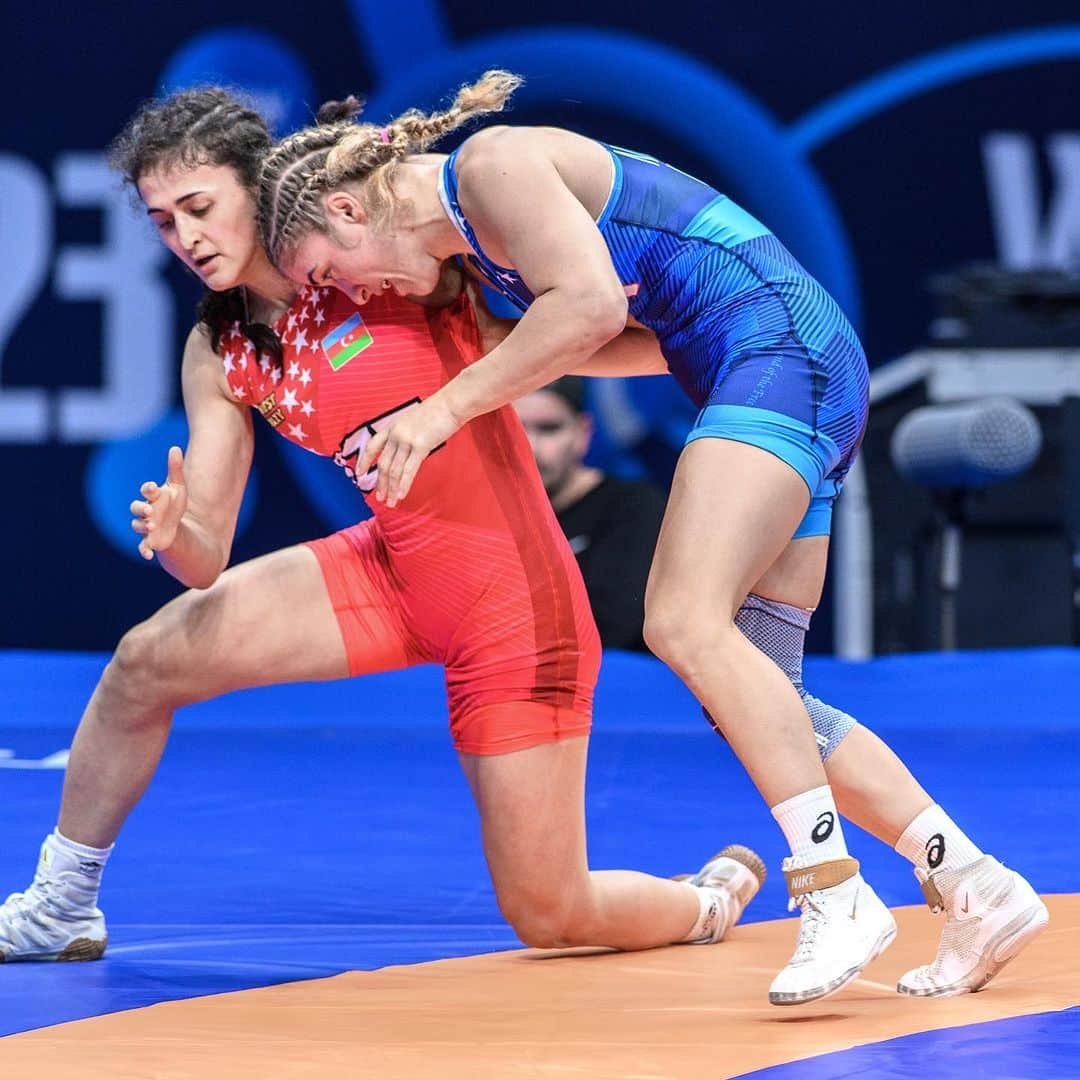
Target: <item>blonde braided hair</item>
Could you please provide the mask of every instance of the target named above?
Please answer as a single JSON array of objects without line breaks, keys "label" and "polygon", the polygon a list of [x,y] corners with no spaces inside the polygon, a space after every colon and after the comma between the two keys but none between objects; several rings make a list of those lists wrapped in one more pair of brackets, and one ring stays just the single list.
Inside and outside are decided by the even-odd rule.
[{"label": "blonde braided hair", "polygon": [[361,183],[366,210],[373,225],[380,228],[391,218],[395,203],[391,184],[397,165],[409,154],[424,152],[433,144],[474,117],[502,110],[522,78],[503,70],[491,70],[474,83],[460,88],[448,110],[427,114],[412,108],[384,126],[353,122],[361,107],[356,98],[327,103],[319,112],[319,123],[283,139],[264,159],[259,195],[259,218],[264,244],[272,261],[276,264],[310,232],[330,232],[321,196],[348,183]]}]

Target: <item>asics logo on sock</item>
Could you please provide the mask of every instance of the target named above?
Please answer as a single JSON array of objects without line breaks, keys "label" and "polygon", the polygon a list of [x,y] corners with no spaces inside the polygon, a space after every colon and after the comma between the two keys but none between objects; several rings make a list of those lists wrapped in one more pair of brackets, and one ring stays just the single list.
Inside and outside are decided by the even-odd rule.
[{"label": "asics logo on sock", "polygon": [[96,875],[100,872],[102,864],[98,861],[92,860],[81,860],[78,865],[79,870],[82,874],[90,876]]},{"label": "asics logo on sock", "polygon": [[793,876],[791,879],[791,889],[793,893],[800,891],[810,891],[816,877],[816,872],[806,874]]},{"label": "asics logo on sock", "polygon": [[932,836],[926,843],[927,860],[929,869],[937,869],[943,861],[945,854],[945,840],[943,834],[937,833]]},{"label": "asics logo on sock", "polygon": [[817,822],[811,833],[811,839],[813,843],[818,844],[825,842],[831,835],[834,829],[835,823],[835,815],[830,811],[826,811],[819,815]]}]

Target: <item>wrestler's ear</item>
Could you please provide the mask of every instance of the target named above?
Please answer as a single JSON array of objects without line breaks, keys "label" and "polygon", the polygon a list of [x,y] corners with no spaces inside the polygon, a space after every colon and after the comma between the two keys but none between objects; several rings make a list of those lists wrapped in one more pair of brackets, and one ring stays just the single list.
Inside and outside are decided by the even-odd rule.
[{"label": "wrestler's ear", "polygon": [[367,224],[367,218],[362,204],[355,194],[345,189],[338,189],[329,193],[326,198],[326,210],[328,218],[340,224]]}]

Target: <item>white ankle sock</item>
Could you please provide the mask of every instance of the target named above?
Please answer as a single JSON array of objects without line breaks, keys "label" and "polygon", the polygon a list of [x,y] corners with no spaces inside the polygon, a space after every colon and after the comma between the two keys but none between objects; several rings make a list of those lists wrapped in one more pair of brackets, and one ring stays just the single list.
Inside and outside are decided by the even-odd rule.
[{"label": "white ankle sock", "polygon": [[686,882],[685,884],[695,892],[699,905],[699,913],[695,922],[680,943],[705,943],[713,941],[719,919],[724,918],[724,910],[720,899],[716,894],[716,890]]},{"label": "white ankle sock", "polygon": [[984,854],[937,804],[933,804],[916,816],[900,836],[894,850],[926,874],[957,870],[972,863]]},{"label": "white ankle sock", "polygon": [[835,803],[829,785],[825,785],[795,796],[773,807],[771,811],[784,833],[793,855],[808,865],[846,857],[848,853]]},{"label": "white ankle sock", "polygon": [[61,834],[57,827],[44,841],[41,857],[47,868],[46,873],[50,880],[55,881],[70,902],[81,907],[92,907],[96,904],[103,870],[114,845],[101,849],[88,846],[71,840]]},{"label": "white ankle sock", "polygon": [[56,827],[46,841],[53,849],[72,857],[78,862],[78,869],[81,873],[89,875],[95,873],[99,875],[115,845],[102,849],[96,848],[73,841],[63,835]]}]

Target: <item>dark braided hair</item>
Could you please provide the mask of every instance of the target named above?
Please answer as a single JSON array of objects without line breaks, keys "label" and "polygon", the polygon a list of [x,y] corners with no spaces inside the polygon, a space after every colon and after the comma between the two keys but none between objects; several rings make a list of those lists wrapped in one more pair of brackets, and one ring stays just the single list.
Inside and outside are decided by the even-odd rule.
[{"label": "dark braided hair", "polygon": [[[110,146],[109,162],[133,188],[146,173],[161,168],[179,167],[193,168],[203,165],[227,166],[233,170],[242,185],[256,199],[262,164],[273,142],[265,119],[251,106],[221,87],[207,87],[179,92],[144,104]],[[250,322],[244,287],[238,287],[220,292],[207,290],[197,309],[197,320],[209,329],[212,347],[217,351],[223,333],[236,322],[260,352],[268,354],[276,366],[282,363],[282,346],[275,332],[268,325]]]}]

